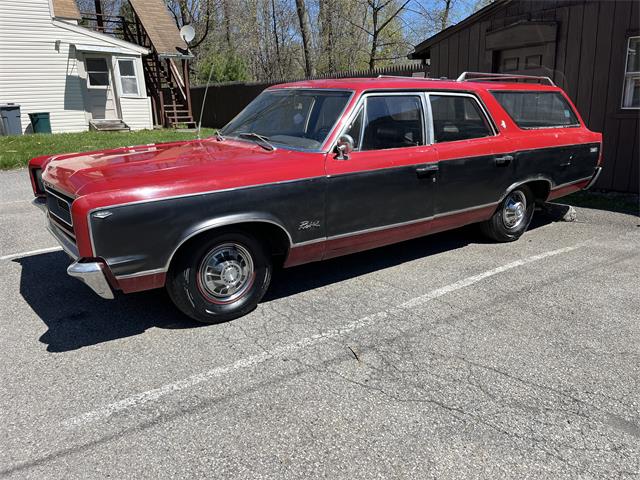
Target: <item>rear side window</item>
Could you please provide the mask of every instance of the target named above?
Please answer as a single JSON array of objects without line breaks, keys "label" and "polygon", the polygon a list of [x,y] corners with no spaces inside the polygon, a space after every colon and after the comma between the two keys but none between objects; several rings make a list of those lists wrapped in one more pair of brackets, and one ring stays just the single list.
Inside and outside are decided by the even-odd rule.
[{"label": "rear side window", "polygon": [[470,96],[429,94],[433,121],[434,137],[434,143],[463,140],[486,137],[493,134],[488,122],[477,101]]},{"label": "rear side window", "polygon": [[524,129],[531,128],[538,128],[561,127],[580,126],[577,118],[571,107],[562,94],[558,92],[510,92],[506,91],[502,92],[494,91],[492,93],[497,100],[519,127]]}]

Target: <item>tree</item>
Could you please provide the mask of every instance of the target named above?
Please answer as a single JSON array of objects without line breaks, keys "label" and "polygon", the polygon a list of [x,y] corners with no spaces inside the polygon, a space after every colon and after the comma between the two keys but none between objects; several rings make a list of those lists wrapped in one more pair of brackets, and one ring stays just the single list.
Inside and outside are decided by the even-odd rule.
[{"label": "tree", "polygon": [[[460,13],[458,7],[461,6],[464,11],[464,3],[457,0],[430,0],[426,2],[423,0],[414,0],[409,10],[413,13],[419,15],[418,19],[425,28],[419,28],[417,29],[423,37],[432,35],[441,31],[455,23],[456,17]],[[476,0],[476,10],[485,4],[491,3],[492,0]]]},{"label": "tree", "polygon": [[313,61],[311,55],[311,28],[308,14],[304,0],[296,0],[296,7],[299,20],[305,63],[305,75],[309,77],[315,75],[315,70],[313,66]]},{"label": "tree", "polygon": [[398,16],[407,6],[411,0],[404,0],[399,7],[396,0],[365,0],[368,7],[367,13],[371,12],[371,28],[369,29],[356,25],[367,33],[371,38],[370,52],[368,65],[370,70],[375,69],[378,54],[378,50],[381,46],[380,39],[381,35],[391,22],[395,20]]},{"label": "tree", "polygon": [[[194,57],[191,66],[196,81],[205,82],[208,72],[213,71],[213,80],[224,81],[245,78],[256,81],[267,81],[372,68],[404,61],[414,45],[458,19],[461,12],[466,12],[471,1],[485,2],[489,0],[165,0],[178,26],[190,24],[196,29],[196,40],[189,45]],[[108,13],[107,4],[126,5],[128,0],[102,0],[103,12]],[[95,0],[77,0],[92,5]],[[242,67],[237,69],[231,67],[239,63]]]},{"label": "tree", "polygon": [[327,73],[335,73],[334,44],[334,18],[333,13],[335,10],[333,6],[335,2],[332,0],[319,0],[319,13],[318,18],[320,33],[320,48],[319,55],[327,59]]},{"label": "tree", "polygon": [[225,36],[227,47],[230,51],[233,48],[231,32],[231,0],[222,0],[223,20]]},{"label": "tree", "polygon": [[166,0],[167,6],[174,18],[177,27],[180,28],[185,25],[192,25],[196,31],[196,38],[188,44],[191,49],[195,49],[201,45],[205,41],[211,30],[211,25],[212,11],[215,7],[214,0]]},{"label": "tree", "polygon": [[242,59],[232,54],[215,52],[210,52],[205,58],[201,60],[199,66],[197,74],[197,79],[198,83],[205,84],[210,78],[211,82],[215,83],[233,81],[244,81],[249,80],[249,73],[245,64]]},{"label": "tree", "polygon": [[441,14],[440,15],[440,30],[442,30],[446,29],[449,25],[449,17],[451,9],[451,4],[452,0],[444,0],[444,7]]},{"label": "tree", "polygon": [[[319,73],[328,73],[332,74],[340,71],[367,68],[369,56],[369,36],[364,29],[368,20],[366,4],[362,1],[344,0],[318,0],[318,7],[317,26],[319,39],[315,56],[315,64]],[[358,20],[358,25],[353,23]]]}]

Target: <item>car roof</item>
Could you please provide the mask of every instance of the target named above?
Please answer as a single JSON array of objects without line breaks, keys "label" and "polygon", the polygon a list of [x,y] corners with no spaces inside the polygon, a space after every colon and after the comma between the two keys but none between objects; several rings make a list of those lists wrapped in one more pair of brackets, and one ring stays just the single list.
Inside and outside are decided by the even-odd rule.
[{"label": "car roof", "polygon": [[559,87],[534,83],[529,83],[502,81],[459,81],[447,79],[436,79],[413,77],[401,77],[381,76],[368,78],[350,78],[309,80],[279,84],[268,88],[273,89],[299,88],[320,89],[339,89],[359,91],[387,89],[394,90],[398,89],[417,90],[448,90],[469,91],[492,90],[559,91]]}]

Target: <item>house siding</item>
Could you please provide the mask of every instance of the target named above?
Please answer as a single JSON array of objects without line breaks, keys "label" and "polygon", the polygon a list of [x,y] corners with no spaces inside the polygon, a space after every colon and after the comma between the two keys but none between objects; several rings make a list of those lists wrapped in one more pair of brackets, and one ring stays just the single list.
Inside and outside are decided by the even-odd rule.
[{"label": "house siding", "polygon": [[[21,105],[21,120],[23,131],[28,131],[30,124],[28,113],[45,111],[50,113],[53,132],[79,131],[88,129],[78,74],[74,48],[70,45],[79,39],[67,32],[54,26],[51,21],[49,0],[20,0],[9,2],[0,2],[0,94],[0,103],[13,102]],[[56,40],[60,40],[59,49],[56,51]]]},{"label": "house siding", "polygon": [[138,98],[132,97],[122,97],[120,100],[120,105],[123,119],[132,130],[151,129],[153,126],[151,120],[151,102],[149,97],[142,97]]},{"label": "house siding", "polygon": [[515,1],[443,38],[430,47],[430,73],[432,77],[455,78],[464,71],[477,71],[492,72],[493,66],[492,51],[486,48],[486,33],[517,22],[540,21],[557,22],[558,30],[555,45],[555,65],[549,74],[557,85],[563,88],[575,104],[589,129],[603,133],[604,169],[595,187],[617,191],[638,193],[640,176],[639,170],[640,111],[621,108],[627,37],[640,34],[640,2],[629,0],[603,1],[593,0]]},{"label": "house siding", "polygon": [[[49,0],[19,0],[15,1],[0,1],[0,96],[0,103],[12,102],[21,105],[21,121],[23,132],[28,133],[31,128],[28,114],[35,112],[50,112],[51,124],[53,133],[84,131],[88,129],[88,121],[83,94],[86,78],[74,44],[101,46],[112,46],[107,42],[53,24]],[[133,123],[148,128],[151,121],[142,122],[139,117],[148,110],[143,100],[137,108],[127,108],[127,114],[132,115]]]}]

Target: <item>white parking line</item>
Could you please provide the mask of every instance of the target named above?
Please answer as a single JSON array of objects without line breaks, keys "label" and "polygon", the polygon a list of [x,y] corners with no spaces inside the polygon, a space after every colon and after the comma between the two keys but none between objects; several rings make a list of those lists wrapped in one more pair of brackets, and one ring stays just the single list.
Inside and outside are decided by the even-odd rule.
[{"label": "white parking line", "polygon": [[33,201],[31,200],[16,200],[12,201],[8,201],[0,202],[0,206],[18,203],[30,203]]},{"label": "white parking line", "polygon": [[4,256],[0,256],[0,261],[12,260],[15,259],[45,253],[53,252],[62,250],[62,247],[58,246],[54,246],[56,247],[51,247],[18,253],[6,255]]},{"label": "white parking line", "polygon": [[139,393],[97,409],[66,420],[62,424],[68,427],[81,426],[107,418],[117,413],[153,402],[169,394],[185,390],[213,379],[235,371],[251,368],[268,360],[280,357],[316,344],[328,339],[339,337],[359,329],[366,327],[409,308],[423,305],[437,298],[474,284],[494,275],[550,257],[576,250],[586,244],[582,243],[576,245],[546,252],[509,263],[501,266],[461,280],[409,300],[399,305],[359,319],[347,324],[340,328],[332,329],[268,351],[239,360],[231,364],[215,368],[210,370],[164,386]]}]

